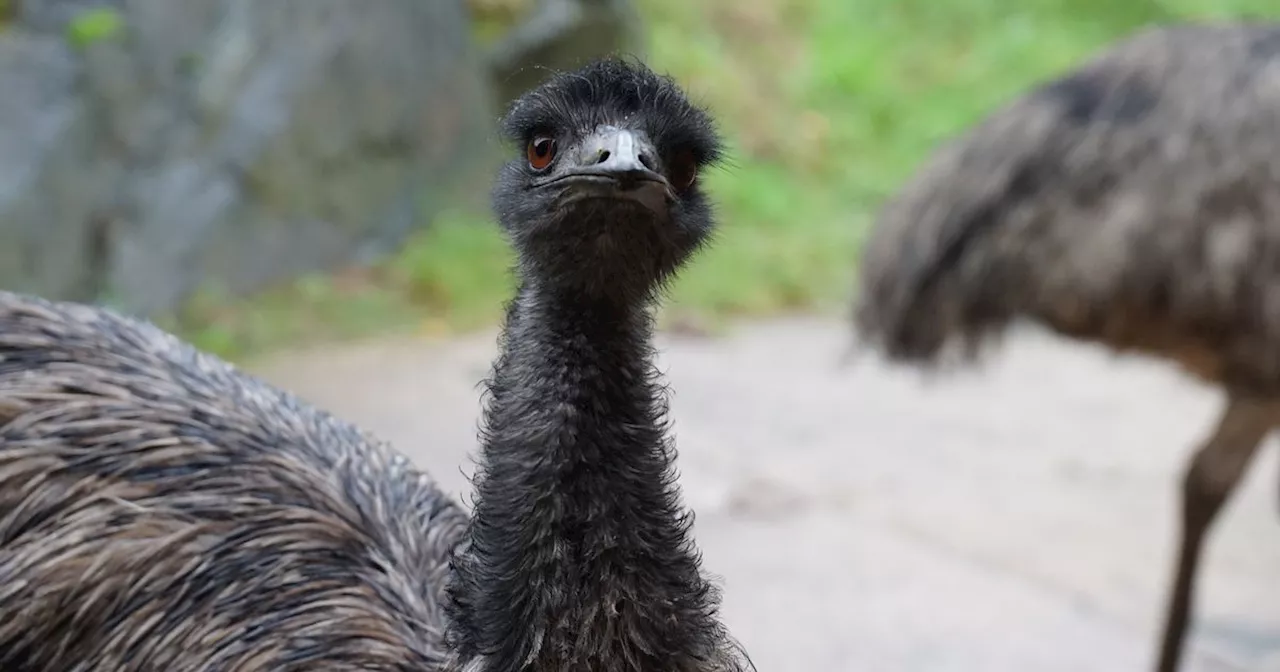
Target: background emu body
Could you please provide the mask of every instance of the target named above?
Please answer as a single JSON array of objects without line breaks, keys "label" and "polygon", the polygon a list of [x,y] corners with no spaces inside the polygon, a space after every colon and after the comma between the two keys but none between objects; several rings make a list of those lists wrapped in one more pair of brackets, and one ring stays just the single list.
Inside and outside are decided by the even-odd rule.
[{"label": "background emu body", "polygon": [[1141,31],[1073,71],[1014,101],[941,150],[884,208],[864,253],[856,328],[892,360],[929,366],[941,362],[959,345],[961,358],[970,358],[1015,320],[1028,317],[1066,336],[1172,359],[1192,374],[1226,389],[1227,405],[1216,429],[1188,463],[1183,487],[1182,533],[1158,667],[1161,672],[1177,669],[1202,545],[1211,522],[1240,479],[1262,439],[1280,420],[1280,26],[1269,24],[1176,25]]}]

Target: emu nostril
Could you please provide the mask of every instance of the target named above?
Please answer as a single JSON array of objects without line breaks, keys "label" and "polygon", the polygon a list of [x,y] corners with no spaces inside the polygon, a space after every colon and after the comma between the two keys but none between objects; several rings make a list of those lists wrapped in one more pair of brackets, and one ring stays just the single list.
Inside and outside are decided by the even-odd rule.
[{"label": "emu nostril", "polygon": [[639,153],[639,160],[644,167],[652,171],[656,171],[656,166],[654,161],[650,154],[646,152]]},{"label": "emu nostril", "polygon": [[596,161],[597,164],[603,163],[608,160],[611,155],[610,151],[606,149],[601,149],[598,154]]}]

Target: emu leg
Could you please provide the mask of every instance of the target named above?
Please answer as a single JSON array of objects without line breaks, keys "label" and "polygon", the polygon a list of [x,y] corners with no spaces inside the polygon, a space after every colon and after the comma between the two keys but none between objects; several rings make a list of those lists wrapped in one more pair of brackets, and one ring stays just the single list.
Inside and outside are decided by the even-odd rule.
[{"label": "emu leg", "polygon": [[1182,486],[1182,508],[1180,549],[1166,613],[1166,617],[1157,672],[1177,672],[1179,665],[1192,604],[1194,585],[1205,536],[1220,509],[1237,485],[1261,442],[1277,418],[1277,400],[1229,395],[1226,407],[1213,433],[1191,458],[1187,465]]}]

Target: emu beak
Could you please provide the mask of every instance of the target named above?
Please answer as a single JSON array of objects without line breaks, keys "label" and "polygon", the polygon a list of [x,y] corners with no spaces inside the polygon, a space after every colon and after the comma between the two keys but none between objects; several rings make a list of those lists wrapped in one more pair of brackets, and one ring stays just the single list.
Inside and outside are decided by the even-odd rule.
[{"label": "emu beak", "polygon": [[594,198],[631,200],[660,215],[666,216],[673,196],[668,181],[650,166],[657,166],[657,152],[653,145],[640,135],[632,131],[610,127],[603,127],[584,139],[579,150],[572,155],[575,160],[568,162],[562,174],[547,182],[566,182],[566,196],[572,201]]}]

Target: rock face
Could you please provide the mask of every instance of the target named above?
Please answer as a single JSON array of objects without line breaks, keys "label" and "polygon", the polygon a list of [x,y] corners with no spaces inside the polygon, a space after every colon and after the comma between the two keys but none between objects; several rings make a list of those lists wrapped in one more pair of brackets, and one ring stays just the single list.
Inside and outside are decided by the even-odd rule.
[{"label": "rock face", "polygon": [[[300,273],[389,252],[436,211],[484,187],[492,155],[492,107],[483,65],[471,48],[466,14],[460,0],[20,0],[15,22],[0,33],[0,287],[77,300],[109,300],[126,310],[147,315],[174,307],[198,287],[243,292]],[[69,37],[87,12],[104,6],[118,13],[120,30],[73,45]]]},{"label": "rock face", "polygon": [[500,103],[507,104],[523,92],[536,86],[546,79],[551,71],[575,68],[595,58],[614,53],[643,56],[642,47],[643,38],[639,18],[630,0],[536,0],[529,15],[489,52],[489,62]]}]

